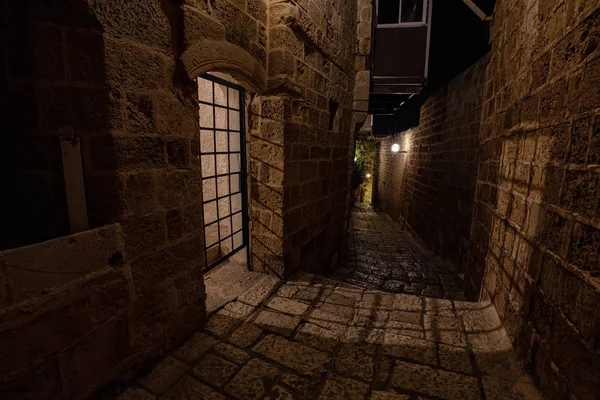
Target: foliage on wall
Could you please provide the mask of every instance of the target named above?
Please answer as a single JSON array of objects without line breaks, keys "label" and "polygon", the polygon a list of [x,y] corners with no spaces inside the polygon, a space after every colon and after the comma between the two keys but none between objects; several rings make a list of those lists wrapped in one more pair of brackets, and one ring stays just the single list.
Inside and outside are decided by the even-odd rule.
[{"label": "foliage on wall", "polygon": [[374,172],[378,151],[378,144],[373,136],[366,137],[357,139],[355,154],[353,184],[354,198],[359,200],[361,191],[366,187]]}]

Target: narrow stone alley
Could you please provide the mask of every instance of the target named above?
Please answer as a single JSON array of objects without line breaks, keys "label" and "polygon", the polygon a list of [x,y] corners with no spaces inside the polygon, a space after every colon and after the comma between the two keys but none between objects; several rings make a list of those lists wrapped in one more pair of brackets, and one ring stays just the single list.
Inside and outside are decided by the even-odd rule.
[{"label": "narrow stone alley", "polygon": [[402,230],[399,224],[393,221],[386,214],[374,211],[370,206],[361,205],[352,212],[349,242],[349,259],[348,268],[341,268],[336,272],[335,277],[348,283],[371,289],[376,289],[396,293],[413,294],[455,300],[464,300],[462,282],[458,275],[442,267],[431,254],[421,248],[407,232]]},{"label": "narrow stone alley", "polygon": [[[357,209],[353,215],[353,238],[350,244],[356,269],[336,272],[333,278],[301,273],[286,281],[249,271],[242,274],[231,264],[206,283],[210,293],[226,292],[229,300],[211,314],[203,330],[195,334],[155,366],[152,371],[119,396],[118,400],[183,399],[420,399],[472,400],[477,399],[540,399],[530,379],[521,369],[515,358],[511,345],[493,306],[487,302],[475,303],[429,297],[425,294],[455,294],[458,289],[455,277],[436,266],[432,258],[418,249],[407,234],[383,215],[367,209]],[[418,285],[424,286],[420,296],[395,293]],[[234,281],[240,282],[240,291],[210,286]],[[395,276],[407,283],[391,287],[380,282]]]}]

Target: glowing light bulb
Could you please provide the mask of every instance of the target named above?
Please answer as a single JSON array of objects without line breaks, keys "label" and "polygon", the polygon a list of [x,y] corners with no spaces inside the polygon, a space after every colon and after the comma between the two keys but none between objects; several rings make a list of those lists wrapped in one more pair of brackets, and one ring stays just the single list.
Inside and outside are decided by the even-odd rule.
[{"label": "glowing light bulb", "polygon": [[400,150],[400,145],[396,143],[394,143],[391,147],[391,151],[395,153],[399,152]]},{"label": "glowing light bulb", "polygon": [[357,157],[355,155],[354,159],[355,163],[357,161]]},{"label": "glowing light bulb", "polygon": [[370,172],[369,174],[368,172],[366,175],[367,178],[370,178],[371,176]]}]

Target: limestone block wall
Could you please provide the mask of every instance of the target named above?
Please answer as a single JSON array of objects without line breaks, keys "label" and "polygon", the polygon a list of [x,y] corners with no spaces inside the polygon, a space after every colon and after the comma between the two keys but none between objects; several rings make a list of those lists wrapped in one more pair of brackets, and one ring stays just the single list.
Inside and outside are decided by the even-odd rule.
[{"label": "limestone block wall", "polygon": [[[3,306],[0,311],[0,394],[5,398],[19,398],[24,395],[28,398],[43,399],[74,398],[86,397],[107,381],[129,374],[123,367],[131,360],[132,350],[136,344],[132,339],[130,328],[132,308],[136,300],[130,265],[125,258],[125,242],[121,225],[112,224],[104,227],[37,244],[0,252],[0,269],[4,279],[0,281],[0,301]],[[165,303],[156,302],[155,309],[176,307],[177,297],[173,292],[170,297],[163,297]]]},{"label": "limestone block wall", "polygon": [[491,32],[492,53],[487,71],[480,137],[480,161],[471,234],[473,238],[467,275],[471,297],[490,296],[509,333],[519,347],[532,372],[548,399],[596,399],[600,390],[600,268],[600,207],[599,143],[600,133],[600,3],[594,0],[548,0],[518,1],[497,0]]},{"label": "limestone block wall", "polygon": [[279,275],[287,275],[301,268],[309,270],[322,271],[338,261],[343,239],[344,218],[347,207],[349,163],[349,149],[352,138],[351,124],[355,73],[354,63],[357,8],[355,1],[321,2],[314,1],[282,2],[272,1],[269,6],[269,36],[268,93],[257,101],[251,109],[251,154],[253,180],[252,203],[261,209],[260,221],[253,220],[253,266],[260,270],[269,270]]},{"label": "limestone block wall", "polygon": [[[473,200],[478,166],[479,129],[485,72],[489,58],[485,56],[431,96],[422,107],[419,126],[382,139],[379,151],[379,164],[376,176],[377,192],[376,205],[389,215],[403,222],[405,227],[427,247],[458,269],[464,270],[467,259],[466,255],[469,242]],[[396,142],[405,153],[391,153],[391,146]]]},{"label": "limestone block wall", "polygon": [[[8,171],[17,171],[6,180],[15,190],[14,215],[4,214],[12,223],[2,230],[2,249],[7,249],[0,260],[0,310],[7,325],[0,325],[3,343],[0,356],[15,357],[10,348],[27,349],[33,331],[48,331],[31,350],[22,351],[17,368],[0,372],[0,385],[12,393],[26,393],[33,398],[85,398],[114,379],[127,379],[202,325],[204,318],[202,187],[199,160],[197,76],[213,70],[229,74],[246,89],[252,237],[252,267],[284,276],[300,268],[320,270],[337,263],[344,238],[344,215],[348,209],[348,179],[352,139],[352,107],[354,95],[357,5],[355,1],[297,2],[267,2],[260,0],[170,1],[148,0],[36,0],[29,2],[4,2],[3,9],[2,51],[9,67],[3,72],[12,96],[9,135],[2,136],[3,149],[12,157],[2,157]],[[71,131],[81,142],[85,191],[90,230],[70,236],[57,137]],[[52,257],[35,271],[35,257],[9,258],[26,251],[17,246],[31,243],[38,249],[72,248],[62,257]],[[109,227],[114,231],[110,254],[92,249],[103,244],[97,236]],[[78,235],[95,238],[89,246]],[[39,215],[46,217],[40,224],[31,222]],[[95,259],[80,267],[87,254]]]},{"label": "limestone block wall", "polygon": [[[35,218],[40,211],[53,218],[59,215],[67,230],[52,230],[41,238],[32,233],[39,228],[17,212],[15,225],[31,243],[68,234],[68,217],[46,207],[46,199],[64,199],[61,162],[58,151],[58,137],[66,128],[80,139],[88,216],[91,228],[119,223],[114,256],[101,253],[86,266],[86,257],[97,253],[93,246],[102,246],[100,238],[79,247],[77,235],[60,238],[70,250],[63,259],[49,257],[38,271],[36,262],[45,255],[35,247],[34,254],[14,261],[9,258],[20,249],[6,250],[0,271],[3,348],[3,365],[11,369],[0,372],[0,385],[10,396],[25,393],[32,398],[84,398],[117,377],[126,379],[197,329],[204,320],[203,243],[200,175],[197,158],[198,113],[196,85],[181,67],[181,8],[167,1],[53,1],[3,2],[3,18],[11,22],[3,32],[3,42],[15,45],[2,47],[10,68],[3,72],[17,100],[10,115],[9,136],[13,138],[4,149],[18,161],[4,170],[18,187],[46,193],[25,193],[27,198],[9,197]],[[52,240],[38,245],[55,247]],[[19,348],[18,361],[11,351]],[[22,179],[24,174],[36,180]]]}]

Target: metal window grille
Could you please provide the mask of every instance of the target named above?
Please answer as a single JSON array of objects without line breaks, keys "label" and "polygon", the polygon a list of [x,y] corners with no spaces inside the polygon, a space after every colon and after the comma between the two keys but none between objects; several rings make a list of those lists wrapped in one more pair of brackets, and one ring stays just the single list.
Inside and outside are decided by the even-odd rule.
[{"label": "metal window grille", "polygon": [[244,128],[244,92],[242,87],[208,74],[197,79],[198,87],[200,140],[200,161],[203,195],[203,213],[205,261],[205,273],[246,246],[248,252],[248,215],[247,182]]}]

